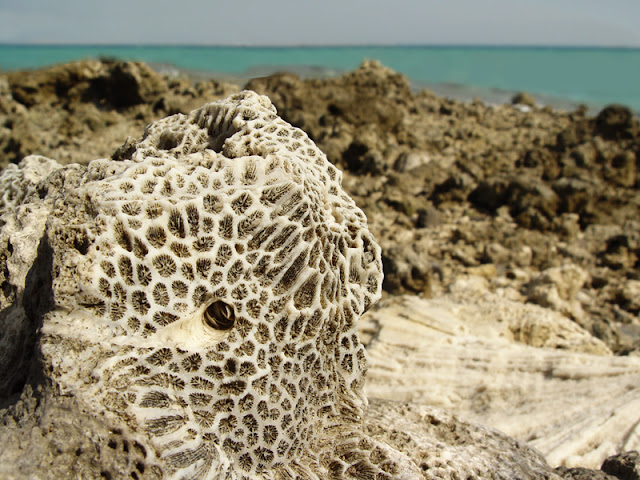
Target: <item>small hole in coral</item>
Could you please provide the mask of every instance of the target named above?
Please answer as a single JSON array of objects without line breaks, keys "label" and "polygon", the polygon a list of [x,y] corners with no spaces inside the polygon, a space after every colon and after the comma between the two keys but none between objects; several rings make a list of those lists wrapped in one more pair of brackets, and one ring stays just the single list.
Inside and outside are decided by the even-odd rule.
[{"label": "small hole in coral", "polygon": [[203,315],[205,324],[217,330],[228,330],[234,326],[235,320],[235,313],[232,307],[226,303],[219,300],[215,300],[206,308]]},{"label": "small hole in coral", "polygon": [[177,133],[169,131],[164,131],[160,136],[158,143],[158,149],[163,150],[171,150],[177,147],[180,143],[181,139]]},{"label": "small hole in coral", "polygon": [[78,251],[80,254],[85,255],[87,254],[89,246],[89,242],[86,236],[76,236],[76,238],[74,238],[73,245],[74,249]]},{"label": "small hole in coral", "polygon": [[136,442],[133,443],[134,448],[139,451],[140,454],[144,457],[146,457],[146,448],[136,441]]}]

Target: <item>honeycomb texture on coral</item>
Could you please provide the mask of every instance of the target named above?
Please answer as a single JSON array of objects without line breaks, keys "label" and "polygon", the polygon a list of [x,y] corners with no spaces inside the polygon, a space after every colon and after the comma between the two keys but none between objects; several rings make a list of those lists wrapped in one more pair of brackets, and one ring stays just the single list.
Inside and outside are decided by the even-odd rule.
[{"label": "honeycomb texture on coral", "polygon": [[303,132],[280,119],[268,99],[249,91],[183,115],[175,115],[147,126],[144,137],[118,158],[92,161],[81,176],[48,193],[47,241],[53,254],[51,270],[52,306],[44,316],[41,345],[44,359],[61,391],[73,394],[151,439],[166,478],[386,479],[415,475],[415,465],[401,454],[361,433],[366,403],[362,388],[367,361],[355,327],[359,316],[379,298],[382,278],[380,250],[367,228],[365,216],[341,187],[341,174]]},{"label": "honeycomb texture on coral", "polygon": [[2,172],[0,176],[0,214],[13,209],[22,203],[36,192],[38,184],[52,173],[63,167],[55,161],[42,156],[32,155],[24,159],[19,165],[13,164],[9,164]]}]

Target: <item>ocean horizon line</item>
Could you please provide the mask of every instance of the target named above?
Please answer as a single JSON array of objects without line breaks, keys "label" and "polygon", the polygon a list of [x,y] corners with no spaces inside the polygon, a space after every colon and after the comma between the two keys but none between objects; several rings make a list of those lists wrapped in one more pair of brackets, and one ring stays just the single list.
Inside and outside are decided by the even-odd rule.
[{"label": "ocean horizon line", "polygon": [[187,43],[181,44],[147,43],[93,43],[33,42],[0,42],[1,47],[38,47],[67,48],[71,47],[78,48],[218,48],[241,49],[289,49],[306,48],[310,49],[339,48],[365,49],[370,48],[412,48],[455,49],[459,48],[470,49],[484,49],[559,50],[640,50],[640,45],[583,45],[561,44],[502,44],[432,43],[362,44],[266,44],[262,45],[242,44],[191,44]]},{"label": "ocean horizon line", "polygon": [[193,78],[229,78],[241,82],[247,79],[284,71],[295,73],[304,79],[336,76],[355,69],[366,59],[377,59],[384,65],[406,76],[414,88],[438,89],[440,94],[465,100],[480,97],[491,103],[503,103],[511,101],[508,92],[526,91],[539,97],[538,102],[566,109],[577,104],[593,105],[597,109],[613,103],[628,105],[636,112],[640,112],[640,91],[637,84],[640,47],[587,46],[583,45],[412,44],[344,45],[252,45],[154,44],[43,44],[0,44],[0,71],[27,71],[84,59],[123,60],[144,61],[158,72],[172,76],[184,74]]}]

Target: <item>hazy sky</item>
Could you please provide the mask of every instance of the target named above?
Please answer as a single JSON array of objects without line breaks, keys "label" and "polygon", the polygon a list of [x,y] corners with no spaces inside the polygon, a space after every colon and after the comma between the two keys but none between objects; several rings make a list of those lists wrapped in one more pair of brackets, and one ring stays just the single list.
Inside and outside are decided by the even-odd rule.
[{"label": "hazy sky", "polygon": [[223,2],[212,0],[183,0],[167,2],[158,0],[0,0],[0,43],[189,44],[265,45],[312,44],[500,44],[640,46],[640,0],[325,0],[313,2],[309,0],[234,0]]}]

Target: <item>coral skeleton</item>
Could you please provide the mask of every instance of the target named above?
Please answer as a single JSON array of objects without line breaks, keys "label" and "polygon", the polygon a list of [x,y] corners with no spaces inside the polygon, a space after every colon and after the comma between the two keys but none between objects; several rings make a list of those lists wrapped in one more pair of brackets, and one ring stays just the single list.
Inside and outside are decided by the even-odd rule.
[{"label": "coral skeleton", "polygon": [[[112,158],[63,167],[43,157],[30,157],[0,174],[3,219],[15,226],[36,210],[41,213],[23,243],[26,256],[10,278],[16,295],[41,294],[42,325],[39,346],[48,373],[60,392],[78,397],[112,420],[147,438],[155,451],[148,453],[168,478],[371,479],[414,478],[418,469],[405,455],[364,434],[363,423],[367,402],[362,389],[368,359],[356,331],[357,320],[380,296],[382,274],[380,250],[369,231],[364,214],[341,188],[341,174],[304,132],[280,119],[267,97],[246,91],[186,114],[177,114],[149,125],[140,141],[128,141]],[[28,264],[40,261],[49,262],[50,283],[33,292],[23,292]],[[36,314],[23,309],[15,315],[27,318]]]}]

